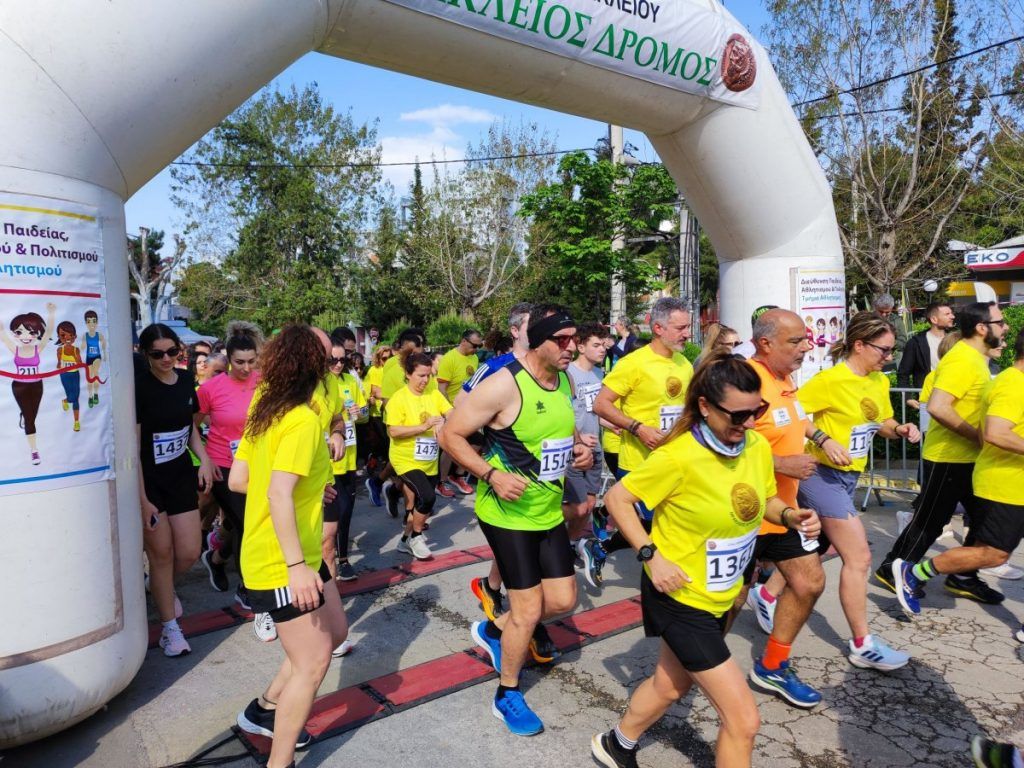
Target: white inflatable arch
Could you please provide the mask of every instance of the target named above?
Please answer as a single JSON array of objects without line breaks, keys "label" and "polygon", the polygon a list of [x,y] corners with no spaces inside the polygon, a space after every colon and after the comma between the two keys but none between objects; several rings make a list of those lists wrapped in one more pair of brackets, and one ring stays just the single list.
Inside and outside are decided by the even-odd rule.
[{"label": "white inflatable arch", "polygon": [[[28,450],[6,379],[0,384],[0,446],[7,469],[0,472],[0,582],[4,587],[4,628],[0,635],[0,747],[9,747],[54,733],[90,715],[127,686],[141,665],[147,645],[136,466],[124,200],[289,64],[310,50],[645,131],[711,239],[720,260],[723,321],[746,332],[752,307],[767,303],[793,305],[792,268],[843,269],[830,190],[764,51],[716,0],[179,0],[172,2],[34,0],[0,5],[0,320],[4,330],[31,297],[39,315],[68,296],[104,298],[102,387],[97,409],[87,409],[82,383],[83,431],[38,435],[43,465],[28,464]],[[75,456],[60,452],[87,434],[108,436],[90,450],[106,451],[103,466],[76,469]],[[0,369],[30,380],[37,370],[0,345]],[[46,420],[60,411],[62,394],[55,375],[44,379]],[[54,345],[45,345],[39,370],[54,368]]]}]

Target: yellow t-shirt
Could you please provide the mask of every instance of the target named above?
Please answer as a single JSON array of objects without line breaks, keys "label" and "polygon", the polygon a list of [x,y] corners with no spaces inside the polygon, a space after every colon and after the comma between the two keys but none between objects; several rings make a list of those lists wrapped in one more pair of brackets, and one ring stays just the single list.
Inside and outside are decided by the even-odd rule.
[{"label": "yellow t-shirt", "polygon": [[[601,447],[603,452],[607,453],[618,454],[621,449],[621,436],[611,429],[603,427],[601,429]],[[621,399],[614,402],[615,407],[621,409]]]},{"label": "yellow t-shirt", "polygon": [[935,376],[935,370],[933,370],[928,373],[923,381],[920,393],[917,400],[923,405],[927,402],[934,388]]},{"label": "yellow t-shirt", "polygon": [[300,476],[293,493],[297,530],[306,564],[317,571],[322,561],[321,545],[324,480],[331,471],[319,417],[308,405],[302,405],[292,409],[254,440],[245,433],[234,457],[249,464],[249,482],[246,498],[244,528],[241,559],[243,580],[248,588],[260,590],[277,589],[288,585],[288,574],[284,556],[271,519],[268,492],[272,471],[279,471]]},{"label": "yellow t-shirt", "polygon": [[[383,366],[371,366],[367,371],[364,380],[365,393],[367,400],[372,394],[372,390],[373,386],[381,387],[382,381]],[[379,417],[381,414],[379,401],[374,401],[369,410],[369,415],[373,417]]]},{"label": "yellow t-shirt", "polygon": [[[602,383],[620,397],[622,413],[652,428],[668,431],[682,414],[688,385],[693,375],[692,364],[679,352],[668,358],[659,355],[648,345],[621,358],[609,374],[604,379]],[[620,436],[619,464],[622,469],[631,471],[639,466],[650,452],[638,438],[623,430]]]},{"label": "yellow t-shirt", "polygon": [[[987,357],[964,341],[958,341],[940,361],[935,370],[934,389],[942,390],[955,398],[954,409],[959,416],[976,428],[981,427],[982,397],[991,379]],[[946,463],[974,463],[981,448],[978,444],[948,429],[933,418],[926,434],[922,457],[928,461]]]},{"label": "yellow t-shirt", "polygon": [[340,377],[329,373],[332,385],[336,388],[338,401],[340,402],[345,424],[344,428],[345,432],[344,438],[346,447],[344,457],[339,461],[331,461],[331,467],[334,475],[339,475],[356,470],[357,444],[355,423],[350,416],[345,405],[346,401],[350,400],[360,408],[366,407],[366,398],[355,377],[348,373],[343,373]]},{"label": "yellow t-shirt", "polygon": [[860,472],[866,467],[874,436],[883,422],[894,415],[889,396],[890,382],[882,372],[872,372],[863,377],[853,373],[844,361],[816,374],[800,388],[797,397],[807,414],[812,414],[815,426],[845,447],[852,461],[851,465],[842,468],[829,461],[824,452],[814,443],[808,442],[807,449],[820,463],[841,471]]},{"label": "yellow t-shirt", "polygon": [[[1024,456],[985,443],[981,448],[973,469],[973,491],[976,496],[1001,503],[1024,506]],[[982,426],[986,417],[991,416],[1006,419],[1014,425],[1013,432],[1024,439],[1024,372],[1012,366],[997,375],[983,398],[983,409]]]},{"label": "yellow t-shirt", "polygon": [[[406,375],[403,369],[398,355],[394,355],[386,361],[382,371],[381,392],[383,399],[388,400],[406,384]],[[431,376],[426,386],[425,393],[437,391],[437,383],[435,377]]]},{"label": "yellow t-shirt", "polygon": [[332,374],[328,373],[314,391],[311,401],[311,407],[318,417],[322,429],[324,452],[328,460],[327,473],[324,481],[331,484],[333,480],[330,465],[330,451],[327,444],[334,418],[343,410],[342,402],[337,388],[329,381]]},{"label": "yellow t-shirt", "polygon": [[[423,395],[417,395],[407,386],[403,386],[388,402],[385,414],[385,424],[389,426],[415,426],[423,424],[428,417],[443,415],[453,407],[436,389],[432,392],[424,391]],[[438,474],[439,447],[434,430],[432,429],[422,434],[406,438],[390,438],[389,458],[396,473],[400,475],[416,469],[423,471],[428,477]]]},{"label": "yellow t-shirt", "polygon": [[476,354],[462,355],[456,347],[445,353],[440,360],[438,368],[437,379],[447,381],[446,397],[450,402],[454,400],[463,383],[473,376],[479,364]]},{"label": "yellow t-shirt", "polygon": [[697,442],[691,431],[657,448],[622,480],[623,486],[654,512],[651,538],[663,556],[680,567],[692,581],[668,595],[678,602],[720,616],[730,609],[742,586],[742,574],[752,555],[767,500],[777,494],[771,449],[767,440],[753,431],[747,431],[747,448],[740,456],[732,459],[720,456]]}]

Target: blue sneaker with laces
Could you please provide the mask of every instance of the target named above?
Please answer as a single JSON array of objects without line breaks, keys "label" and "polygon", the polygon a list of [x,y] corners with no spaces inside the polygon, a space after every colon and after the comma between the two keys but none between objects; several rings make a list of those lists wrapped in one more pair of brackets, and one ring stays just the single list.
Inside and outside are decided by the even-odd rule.
[{"label": "blue sneaker with laces", "polygon": [[544,729],[542,721],[529,707],[520,691],[516,690],[506,690],[503,694],[495,696],[492,706],[492,713],[499,719],[503,721],[514,735],[525,736],[531,736],[541,733]]},{"label": "blue sneaker with laces", "polygon": [[782,662],[778,670],[771,670],[765,667],[759,658],[749,673],[749,679],[756,687],[766,692],[774,694],[795,706],[809,709],[821,702],[822,696],[817,690],[801,681],[790,666],[789,661]]},{"label": "blue sneaker with laces", "polygon": [[897,598],[901,606],[908,615],[913,616],[920,614],[920,603],[916,595],[916,591],[919,587],[920,582],[913,573],[913,563],[897,558],[892,564],[893,581]]},{"label": "blue sneaker with laces", "polygon": [[376,507],[382,507],[383,503],[381,495],[382,484],[378,477],[372,474],[365,480],[365,486],[368,492],[371,504]]},{"label": "blue sneaker with laces", "polygon": [[501,670],[501,644],[500,640],[489,636],[485,630],[485,626],[490,621],[477,621],[472,624],[471,630],[471,634],[474,640],[488,655],[491,661],[494,670],[500,674]]},{"label": "blue sneaker with laces", "polygon": [[596,506],[592,512],[592,532],[595,539],[600,542],[606,541],[610,538],[611,534],[607,529],[608,515],[604,510],[603,506]]}]

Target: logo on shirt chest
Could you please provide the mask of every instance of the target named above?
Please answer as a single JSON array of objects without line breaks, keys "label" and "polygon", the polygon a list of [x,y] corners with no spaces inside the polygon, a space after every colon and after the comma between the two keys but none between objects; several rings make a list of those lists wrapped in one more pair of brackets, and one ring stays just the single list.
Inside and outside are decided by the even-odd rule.
[{"label": "logo on shirt chest", "polygon": [[734,516],[743,523],[748,523],[756,518],[760,509],[760,501],[756,490],[747,483],[736,483],[732,489],[730,495]]},{"label": "logo on shirt chest", "polygon": [[542,401],[536,401],[536,414],[542,414],[546,413],[546,407]]},{"label": "logo on shirt chest", "polygon": [[671,376],[666,379],[665,385],[666,393],[670,398],[677,398],[683,390],[683,382],[678,378],[674,376]]},{"label": "logo on shirt chest", "polygon": [[860,402],[860,406],[862,414],[867,421],[876,421],[880,412],[878,406],[872,399],[865,397]]},{"label": "logo on shirt chest", "polygon": [[467,376],[472,376],[475,371],[473,367],[468,365],[466,367],[466,372]]}]

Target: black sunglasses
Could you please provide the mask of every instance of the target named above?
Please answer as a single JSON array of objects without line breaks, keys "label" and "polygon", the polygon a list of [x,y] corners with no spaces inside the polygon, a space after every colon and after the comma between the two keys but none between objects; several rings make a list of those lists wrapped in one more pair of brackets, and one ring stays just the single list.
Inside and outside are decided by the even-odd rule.
[{"label": "black sunglasses", "polygon": [[708,402],[717,409],[730,417],[732,425],[736,426],[740,426],[753,417],[754,420],[760,419],[770,408],[770,404],[762,399],[761,404],[755,409],[749,409],[734,411],[729,410],[723,407],[719,404],[709,400]]},{"label": "black sunglasses", "polygon": [[176,358],[180,355],[181,351],[179,347],[173,347],[166,350],[151,350],[147,353],[148,357],[154,360],[159,360],[165,357],[172,358]]},{"label": "black sunglasses", "polygon": [[331,356],[329,359],[329,366],[332,366],[345,363],[347,358],[345,357],[338,358],[338,357]]},{"label": "black sunglasses", "polygon": [[575,335],[551,335],[547,340],[555,342],[561,350],[565,350],[568,348],[569,344],[575,341]]}]

